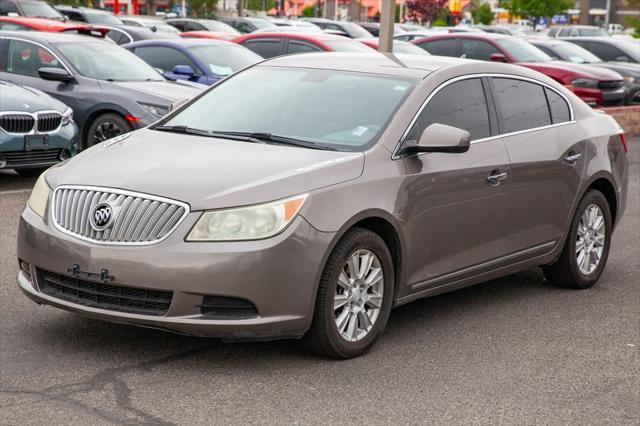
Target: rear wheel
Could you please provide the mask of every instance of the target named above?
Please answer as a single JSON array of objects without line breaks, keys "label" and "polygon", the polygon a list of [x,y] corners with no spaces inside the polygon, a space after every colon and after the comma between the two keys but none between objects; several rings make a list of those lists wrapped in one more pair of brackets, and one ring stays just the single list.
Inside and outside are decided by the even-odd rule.
[{"label": "rear wheel", "polygon": [[312,326],[302,341],[315,352],[322,355],[345,359],[359,356],[367,352],[385,327],[392,305],[394,276],[391,256],[385,243],[377,234],[365,229],[353,228],[338,243],[329,257],[319,285]]},{"label": "rear wheel", "polygon": [[608,257],[610,245],[612,228],[612,221],[610,207],[605,196],[599,190],[589,190],[582,199],[573,218],[569,234],[562,253],[558,261],[543,268],[545,276],[549,281],[558,286],[577,289],[583,289],[592,287],[600,277],[605,267]]},{"label": "rear wheel", "polygon": [[114,113],[107,113],[99,116],[92,122],[87,131],[87,138],[85,148],[88,148],[94,145],[105,141],[121,134],[127,133],[133,130],[132,126],[121,115]]}]

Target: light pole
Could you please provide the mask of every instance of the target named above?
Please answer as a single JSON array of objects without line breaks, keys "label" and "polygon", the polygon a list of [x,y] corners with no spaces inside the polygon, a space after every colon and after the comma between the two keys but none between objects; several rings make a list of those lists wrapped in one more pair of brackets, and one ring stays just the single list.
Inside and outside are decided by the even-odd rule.
[{"label": "light pole", "polygon": [[395,20],[395,1],[390,0],[382,2],[380,21],[379,44],[379,51],[383,53],[391,53],[393,49],[394,22]]}]

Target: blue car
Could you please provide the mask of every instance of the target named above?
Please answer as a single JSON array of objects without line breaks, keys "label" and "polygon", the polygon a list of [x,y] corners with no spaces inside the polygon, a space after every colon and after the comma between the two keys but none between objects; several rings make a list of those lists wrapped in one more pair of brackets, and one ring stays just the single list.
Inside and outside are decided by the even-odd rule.
[{"label": "blue car", "polygon": [[148,40],[131,43],[123,46],[148,63],[162,72],[165,77],[172,80],[186,80],[207,85],[211,85],[233,73],[263,60],[261,56],[240,45],[230,42],[220,40],[200,39],[167,39],[163,40]]}]

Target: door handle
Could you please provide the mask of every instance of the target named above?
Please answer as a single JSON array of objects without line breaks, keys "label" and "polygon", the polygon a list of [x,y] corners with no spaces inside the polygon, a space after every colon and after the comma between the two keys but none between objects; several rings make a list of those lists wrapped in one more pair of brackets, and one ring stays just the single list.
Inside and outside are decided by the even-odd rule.
[{"label": "door handle", "polygon": [[508,173],[504,172],[500,173],[497,173],[497,171],[494,171],[493,174],[487,177],[487,181],[493,186],[497,186],[501,184],[500,183],[508,178]]},{"label": "door handle", "polygon": [[576,154],[570,153],[571,154],[564,158],[564,161],[572,166],[576,164],[577,160],[579,160],[582,156],[582,154],[580,153]]}]

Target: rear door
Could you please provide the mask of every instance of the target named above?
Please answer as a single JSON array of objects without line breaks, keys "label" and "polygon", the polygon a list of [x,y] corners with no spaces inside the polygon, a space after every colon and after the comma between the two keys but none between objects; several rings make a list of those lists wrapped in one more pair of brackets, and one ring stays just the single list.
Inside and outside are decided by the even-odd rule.
[{"label": "rear door", "polygon": [[534,81],[512,78],[492,77],[491,81],[502,135],[510,157],[510,186],[508,232],[511,236],[507,244],[511,252],[521,252],[528,257],[548,251],[560,240],[570,217],[584,169],[586,143],[581,140],[580,131],[573,120],[572,111],[567,100],[557,92]]}]

